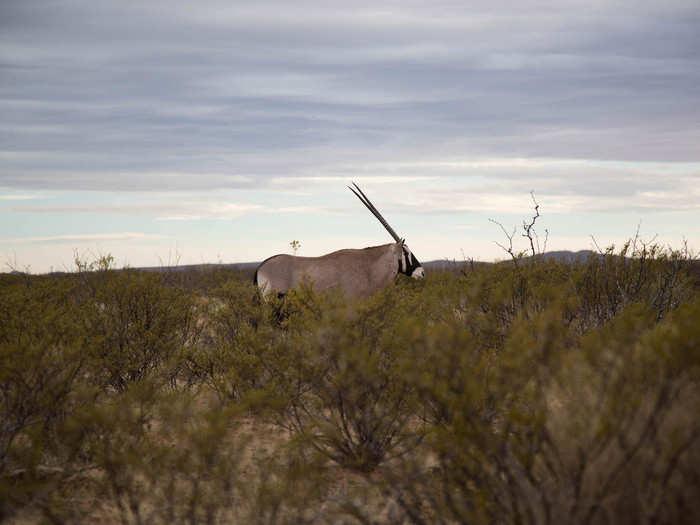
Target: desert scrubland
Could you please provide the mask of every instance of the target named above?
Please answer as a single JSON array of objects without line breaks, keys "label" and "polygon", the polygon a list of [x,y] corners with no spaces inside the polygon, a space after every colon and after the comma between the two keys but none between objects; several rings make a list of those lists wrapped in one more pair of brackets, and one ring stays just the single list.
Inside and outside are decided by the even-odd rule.
[{"label": "desert scrubland", "polygon": [[77,262],[76,272],[62,275],[0,275],[0,519],[12,523],[275,523],[576,523],[700,523],[700,292],[697,261],[685,250],[675,251],[656,244],[633,243],[594,255],[581,264],[521,256],[496,264],[462,264],[429,273],[423,283],[404,278],[369,300],[348,305],[338,294],[317,295],[307,286],[283,299],[261,301],[248,275],[229,269],[151,272],[111,268],[111,257]]}]

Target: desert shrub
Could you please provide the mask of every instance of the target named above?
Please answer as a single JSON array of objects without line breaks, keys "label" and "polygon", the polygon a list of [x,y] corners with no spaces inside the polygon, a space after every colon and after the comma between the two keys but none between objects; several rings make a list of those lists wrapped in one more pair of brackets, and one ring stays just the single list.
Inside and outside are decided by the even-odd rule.
[{"label": "desert shrub", "polygon": [[630,305],[609,324],[578,339],[556,309],[544,312],[534,319],[515,321],[502,349],[495,355],[484,354],[469,337],[447,325],[425,336],[424,348],[440,348],[413,372],[420,394],[433,418],[422,449],[383,474],[410,523],[490,522],[511,523],[694,522],[699,514],[692,487],[700,471],[700,462],[696,452],[700,431],[696,418],[700,404],[698,385],[700,368],[697,321],[700,302],[683,305],[666,320],[657,324],[655,311],[647,305]]},{"label": "desert shrub", "polygon": [[[55,455],[57,444],[57,432],[62,422],[77,404],[72,394],[87,361],[82,353],[80,330],[74,323],[75,309],[69,300],[71,287],[69,282],[40,279],[31,281],[16,281],[0,289],[0,518],[33,500],[50,481],[51,471],[44,461],[46,457]],[[60,475],[60,468],[53,473]]]},{"label": "desert shrub", "polygon": [[[542,436],[546,387],[558,358],[557,348],[566,336],[566,329],[554,311],[546,311],[527,321],[522,317],[515,321],[502,349],[484,347],[459,323],[453,322],[435,326],[421,334],[421,344],[414,348],[422,358],[414,358],[405,373],[416,384],[424,413],[430,426],[426,428],[426,438],[420,450],[383,472],[385,481],[406,513],[406,519],[414,523],[467,522],[501,522],[510,515],[507,511],[517,497],[527,501],[534,494],[512,491],[513,484],[523,476],[518,466],[530,463]],[[532,335],[526,328],[534,325],[537,336]]]},{"label": "desert shrub", "polygon": [[210,344],[216,344],[220,343],[231,344],[235,342],[242,331],[249,327],[255,328],[264,322],[265,310],[265,305],[258,296],[255,286],[251,281],[228,280],[220,286],[212,290],[208,297],[210,309],[207,313],[208,324],[208,334],[214,339]]},{"label": "desert shrub", "polygon": [[317,294],[308,283],[284,297],[261,301],[251,283],[228,271],[152,272],[112,269],[109,256],[79,266],[77,273],[63,276],[1,276],[0,281],[0,515],[26,521],[156,523],[511,523],[697,522],[700,512],[694,490],[700,476],[698,289],[691,255],[633,242],[579,264],[518,256],[504,263],[429,273],[424,282],[402,279],[366,301],[348,303],[336,294]]},{"label": "desert shrub", "polygon": [[602,254],[593,254],[583,263],[557,261],[539,256],[526,258],[520,257],[513,260],[464,272],[464,284],[458,288],[464,296],[457,303],[457,312],[473,321],[477,318],[474,308],[478,307],[483,315],[494,321],[488,323],[492,329],[489,335],[495,342],[503,340],[510,324],[519,316],[533,316],[557,303],[561,306],[561,318],[582,333],[607,323],[629,304],[641,301],[651,306],[659,320],[695,294],[697,285],[692,273],[696,261],[688,249],[674,250],[655,243],[645,243],[632,239],[617,251],[613,245]]},{"label": "desert shrub", "polygon": [[576,283],[576,290],[580,300],[580,315],[584,328],[601,325],[611,319],[631,303],[642,302],[649,305],[656,313],[659,320],[694,294],[693,279],[690,273],[694,263],[694,259],[687,246],[679,250],[668,248],[658,243],[643,243],[637,237],[628,241],[616,253],[614,245],[608,248],[602,253],[591,255],[585,265],[577,272]]},{"label": "desert shrub", "polygon": [[160,390],[156,384],[144,379],[119,397],[113,397],[78,414],[73,423],[73,431],[82,434],[83,455],[97,468],[91,480],[95,494],[104,495],[100,500],[92,500],[95,507],[82,509],[80,513],[89,514],[98,511],[114,517],[123,523],[213,523],[222,510],[235,511],[234,499],[240,497],[239,476],[240,461],[247,447],[244,434],[238,440],[232,437],[231,426],[235,420],[230,412],[194,406],[194,400],[187,395]]},{"label": "desert shrub", "polygon": [[291,433],[300,450],[311,450],[345,468],[369,473],[389,457],[406,451],[420,439],[420,433],[413,424],[417,422],[413,414],[413,389],[401,376],[400,371],[407,349],[398,335],[405,326],[397,302],[409,303],[412,295],[398,286],[378,294],[374,298],[350,308],[338,302],[338,296],[318,296],[305,289],[291,295],[286,306],[288,313],[283,334],[275,340],[267,353],[258,355],[271,378],[267,392],[271,396],[275,423]]},{"label": "desert shrub", "polygon": [[697,322],[700,311],[698,302],[684,305],[665,322],[656,324],[657,311],[644,304],[631,304],[606,326],[583,337],[581,351],[567,354],[566,365],[549,394],[559,410],[550,412],[547,423],[553,445],[551,456],[554,472],[570,482],[560,483],[552,507],[555,516],[566,516],[576,522],[589,523],[611,519],[632,523],[667,521],[679,523],[698,515],[699,510],[686,487],[700,472],[697,455],[691,451],[697,446],[700,427],[694,420],[700,405],[697,388],[700,370]]},{"label": "desert shrub", "polygon": [[86,344],[95,360],[100,364],[93,369],[95,384],[121,392],[127,389],[129,385],[153,374],[159,374],[162,380],[173,382],[177,376],[181,362],[180,358],[183,348],[194,343],[200,331],[197,322],[197,310],[192,295],[177,286],[167,285],[166,276],[158,273],[129,270],[116,271],[105,267],[90,271],[81,271],[78,275],[80,285],[76,293],[81,306],[80,318],[86,337]]},{"label": "desert shrub", "polygon": [[168,285],[178,287],[193,293],[197,293],[208,296],[213,290],[231,281],[235,281],[249,283],[253,281],[255,266],[247,268],[238,268],[234,265],[202,264],[182,267],[174,266],[164,266],[158,269],[150,269],[163,275]]},{"label": "desert shrub", "polygon": [[252,282],[230,280],[212,290],[202,311],[204,318],[203,331],[197,345],[191,346],[186,353],[186,363],[190,381],[204,383],[214,390],[222,403],[228,400],[239,401],[248,393],[264,389],[272,375],[264,365],[275,360],[274,356],[267,357],[273,350],[272,342],[281,335],[271,324],[273,305],[261,301]]},{"label": "desert shrub", "polygon": [[313,465],[290,462],[284,458],[284,444],[276,437],[261,438],[259,429],[241,406],[210,404],[206,398],[179,391],[164,391],[159,383],[145,379],[133,385],[125,392],[78,411],[64,426],[64,433],[80,450],[79,460],[87,467],[71,485],[78,494],[65,490],[57,492],[41,506],[42,514],[56,522],[104,520],[129,524],[148,523],[303,523],[318,514],[318,501],[324,490],[321,471]]}]

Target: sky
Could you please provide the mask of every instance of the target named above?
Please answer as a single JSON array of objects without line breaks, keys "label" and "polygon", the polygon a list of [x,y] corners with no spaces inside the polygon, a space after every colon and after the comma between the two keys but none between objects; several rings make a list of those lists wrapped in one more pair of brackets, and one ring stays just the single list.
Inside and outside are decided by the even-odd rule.
[{"label": "sky", "polygon": [[[84,260],[111,253],[119,267],[259,261],[275,253],[291,253],[290,241],[300,241],[299,255],[314,256],[343,248],[359,248],[391,242],[389,235],[345,186],[357,182],[420,260],[507,259],[499,244],[508,243],[496,220],[509,232],[533,216],[532,191],[540,207],[537,225],[542,249],[570,251],[617,244],[636,234],[675,247],[700,248],[700,3],[694,1],[425,1],[323,2],[4,0],[0,2],[0,271],[27,270],[34,273],[73,270],[76,255]],[[516,250],[528,247],[518,230],[514,236]]]}]

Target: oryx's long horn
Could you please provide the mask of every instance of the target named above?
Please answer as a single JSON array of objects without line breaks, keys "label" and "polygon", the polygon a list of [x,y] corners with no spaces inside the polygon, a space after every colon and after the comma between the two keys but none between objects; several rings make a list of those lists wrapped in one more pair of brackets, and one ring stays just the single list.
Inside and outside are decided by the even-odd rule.
[{"label": "oryx's long horn", "polygon": [[353,186],[358,190],[357,191],[348,185],[348,187],[361,201],[379,221],[387,230],[397,243],[402,240],[391,227],[379,212],[374,206],[366,195],[362,191],[357,184],[353,182]]}]

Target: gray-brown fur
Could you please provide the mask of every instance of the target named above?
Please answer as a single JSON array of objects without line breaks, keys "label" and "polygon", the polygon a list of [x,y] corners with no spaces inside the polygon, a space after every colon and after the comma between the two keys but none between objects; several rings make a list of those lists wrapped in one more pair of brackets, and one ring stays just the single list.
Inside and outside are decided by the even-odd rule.
[{"label": "gray-brown fur", "polygon": [[402,241],[363,249],[344,249],[318,257],[300,257],[288,255],[279,255],[269,258],[260,265],[256,272],[256,283],[265,294],[275,291],[281,293],[298,286],[304,278],[310,280],[316,290],[327,290],[335,286],[340,286],[347,297],[367,297],[390,284],[398,274],[400,257],[402,252]]}]

